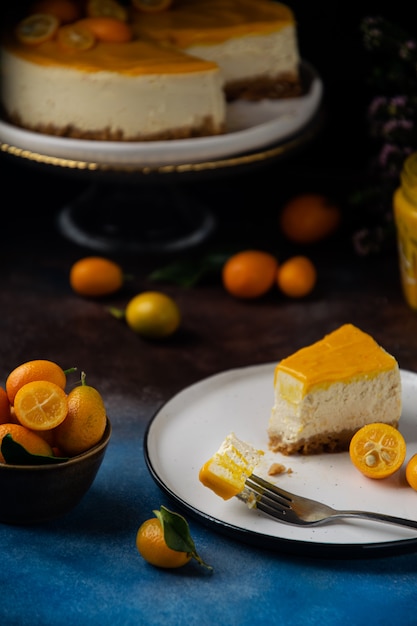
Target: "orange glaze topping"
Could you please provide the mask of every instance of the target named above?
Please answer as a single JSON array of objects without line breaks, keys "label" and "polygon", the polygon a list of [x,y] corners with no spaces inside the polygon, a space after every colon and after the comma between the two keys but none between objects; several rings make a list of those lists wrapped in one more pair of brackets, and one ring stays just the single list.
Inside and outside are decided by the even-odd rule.
[{"label": "orange glaze topping", "polygon": [[62,66],[88,72],[107,70],[129,75],[194,72],[218,69],[214,63],[182,54],[180,50],[198,44],[208,45],[223,42],[230,38],[253,34],[266,34],[279,30],[288,25],[294,25],[293,13],[287,6],[270,0],[203,0],[176,0],[173,6],[164,12],[145,14],[133,9],[130,13],[130,21],[137,40],[124,43],[111,44],[99,41],[92,49],[68,52],[53,39],[37,46],[26,46],[10,38],[6,38],[5,47],[14,54],[30,62],[46,66]]},{"label": "orange glaze topping", "polygon": [[305,392],[317,385],[325,387],[337,381],[345,381],[364,374],[370,379],[384,371],[393,370],[397,365],[396,360],[381,347],[376,342],[372,337],[351,324],[345,324],[319,341],[296,352],[282,361],[276,366],[274,384],[276,384],[279,372],[285,372],[301,382],[304,386]]},{"label": "orange glaze topping", "polygon": [[15,41],[9,40],[4,45],[7,50],[25,60],[42,66],[61,66],[87,72],[112,71],[127,75],[135,75],[168,74],[206,71],[210,69],[217,70],[217,64],[195,58],[146,40],[139,39],[124,43],[111,43],[99,42],[89,50],[73,51],[69,52],[55,40],[51,40],[37,46],[26,46]]},{"label": "orange glaze topping", "polygon": [[[225,500],[227,500],[235,496],[243,490],[244,486],[244,480],[241,479],[242,473],[241,467],[238,476],[236,471],[230,476],[220,476],[211,471],[212,460],[208,460],[201,468],[199,474],[199,479],[203,485],[211,489],[212,491]],[[232,465],[229,469],[232,472]]]},{"label": "orange glaze topping", "polygon": [[290,25],[296,26],[293,13],[287,6],[271,0],[205,0],[200,3],[195,0],[176,0],[170,10],[156,14],[141,14],[134,17],[134,23],[133,27],[136,33],[145,34],[159,41],[184,49],[194,45],[202,44],[206,45],[222,43],[230,38],[248,35],[263,35],[274,32]]}]

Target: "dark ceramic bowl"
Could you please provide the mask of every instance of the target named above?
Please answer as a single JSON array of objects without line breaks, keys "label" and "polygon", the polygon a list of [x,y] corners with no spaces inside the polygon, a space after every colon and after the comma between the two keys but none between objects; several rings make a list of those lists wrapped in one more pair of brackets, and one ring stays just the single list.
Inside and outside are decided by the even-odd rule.
[{"label": "dark ceramic bowl", "polygon": [[47,465],[27,466],[20,465],[0,464],[0,523],[13,524],[30,524],[44,522],[61,516],[67,513],[77,505],[90,488],[102,463],[111,434],[111,424],[107,418],[106,430],[100,442],[91,449],[84,453],[76,456],[63,463]]}]

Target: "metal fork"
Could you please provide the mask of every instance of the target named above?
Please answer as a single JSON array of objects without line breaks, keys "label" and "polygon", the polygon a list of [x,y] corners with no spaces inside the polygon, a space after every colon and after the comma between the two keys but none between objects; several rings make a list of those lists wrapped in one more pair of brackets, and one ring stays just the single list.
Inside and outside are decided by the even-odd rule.
[{"label": "metal fork", "polygon": [[309,526],[316,525],[340,518],[362,518],[387,523],[410,527],[417,529],[417,521],[402,518],[379,513],[357,510],[336,510],[320,502],[290,493],[253,474],[246,480],[244,490],[236,496],[251,508],[255,508],[274,518],[289,524]]}]

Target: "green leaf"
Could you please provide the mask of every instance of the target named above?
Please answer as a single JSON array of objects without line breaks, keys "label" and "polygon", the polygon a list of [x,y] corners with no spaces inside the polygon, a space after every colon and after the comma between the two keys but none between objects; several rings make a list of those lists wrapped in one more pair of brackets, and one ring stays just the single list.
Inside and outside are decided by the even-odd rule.
[{"label": "green leaf", "polygon": [[59,457],[39,455],[29,453],[22,445],[15,441],[10,433],[3,437],[1,445],[1,452],[5,460],[6,464],[23,465],[41,465],[63,463],[69,459],[64,457]]},{"label": "green leaf", "polygon": [[172,511],[161,505],[161,509],[153,511],[156,516],[159,520],[163,529],[165,542],[169,548],[176,551],[185,552],[190,555],[201,565],[213,571],[211,566],[205,563],[198,554],[193,540],[191,536],[188,523],[184,517]]},{"label": "green leaf", "polygon": [[116,307],[110,306],[108,307],[106,307],[109,313],[115,317],[117,319],[124,319],[125,317],[125,310]]},{"label": "green leaf", "polygon": [[157,282],[166,282],[175,284],[182,287],[193,287],[206,276],[220,271],[223,265],[230,255],[230,253],[219,253],[208,254],[198,259],[179,261],[162,267],[155,270],[148,276],[149,280]]}]

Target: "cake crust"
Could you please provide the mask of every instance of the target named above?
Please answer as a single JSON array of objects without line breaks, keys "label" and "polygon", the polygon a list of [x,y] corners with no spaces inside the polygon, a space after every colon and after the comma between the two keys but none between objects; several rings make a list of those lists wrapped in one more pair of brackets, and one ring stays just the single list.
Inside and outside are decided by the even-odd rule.
[{"label": "cake crust", "polygon": [[251,101],[258,101],[265,98],[272,99],[280,99],[297,97],[302,95],[302,86],[298,74],[294,73],[285,73],[275,77],[262,76],[252,80],[248,79],[244,80],[230,81],[225,87],[225,92],[227,101],[233,101],[239,99],[243,99]]},{"label": "cake crust", "polygon": [[123,131],[108,127],[98,130],[83,130],[72,124],[61,127],[54,126],[53,124],[42,124],[32,125],[24,124],[21,118],[18,114],[12,115],[3,112],[3,117],[15,125],[36,132],[44,134],[75,139],[109,141],[119,141],[132,142],[143,141],[147,142],[154,141],[176,140],[209,136],[219,135],[225,132],[225,128],[224,124],[219,125],[211,118],[207,117],[197,126],[192,126],[180,128],[170,129],[151,134],[145,134],[139,133],[136,135],[126,137]]},{"label": "cake crust", "polygon": [[[352,437],[359,428],[355,430],[347,429],[336,432],[324,432],[306,439],[301,438],[295,443],[284,442],[282,436],[278,435],[270,435],[269,440],[269,449],[274,452],[279,452],[287,456],[297,453],[304,455],[312,455],[324,453],[334,453],[346,451],[349,447],[349,444]],[[392,422],[386,422],[397,429],[399,421],[397,420]]]}]

